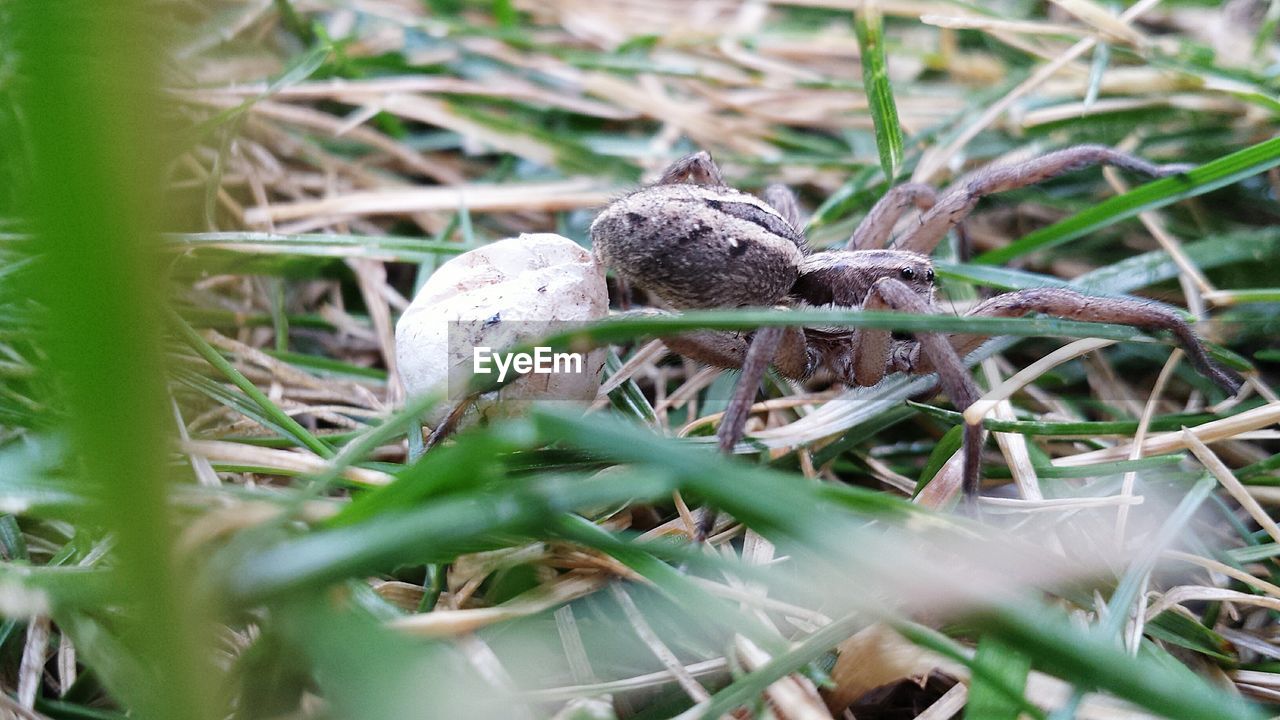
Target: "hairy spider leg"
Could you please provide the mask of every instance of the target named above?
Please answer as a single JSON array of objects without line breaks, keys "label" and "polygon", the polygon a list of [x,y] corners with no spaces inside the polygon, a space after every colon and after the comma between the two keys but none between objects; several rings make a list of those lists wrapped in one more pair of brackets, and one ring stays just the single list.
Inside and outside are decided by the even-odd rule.
[{"label": "hairy spider leg", "polygon": [[[662,185],[689,182],[696,184],[721,187],[725,187],[722,172],[707,151],[699,151],[683,157],[676,161],[664,171],[655,184]],[[781,215],[793,227],[799,229],[801,222],[801,214],[797,198],[789,188],[782,184],[774,184],[767,186],[762,198]]]},{"label": "hairy spider leg", "polygon": [[961,180],[947,192],[922,216],[920,225],[914,228],[898,245],[899,249],[929,254],[955,225],[968,215],[985,196],[1032,185],[1056,176],[1095,165],[1105,164],[1154,177],[1163,177],[1184,172],[1193,166],[1182,164],[1157,165],[1130,154],[1102,145],[1083,145],[1052,152],[1025,162],[984,168]]},{"label": "hairy spider leg", "polygon": [[872,208],[856,229],[845,246],[845,250],[868,250],[885,248],[893,228],[907,209],[913,206],[922,212],[929,210],[937,203],[937,192],[933,187],[920,183],[907,183],[890,188]]},{"label": "hairy spider leg", "polygon": [[772,207],[794,228],[801,230],[801,214],[797,198],[789,188],[781,184],[770,184],[765,190],[763,199]]},{"label": "hairy spider leg", "polygon": [[459,400],[429,435],[422,447],[419,455],[424,454],[429,451],[443,439],[453,434],[468,408],[483,394],[478,392],[469,394]]},{"label": "hairy spider leg", "polygon": [[[943,333],[915,333],[915,344],[894,341],[890,330],[863,329],[853,332],[850,344],[854,351],[853,367],[835,368],[846,383],[867,386],[878,384],[892,368],[895,348],[910,347],[916,357],[922,355],[928,362],[928,369],[919,372],[936,372],[944,391],[958,409],[964,410],[979,398],[979,391],[956,350]],[[867,310],[888,310],[920,314],[936,314],[937,308],[906,284],[894,278],[882,278],[873,284],[862,307]],[[963,442],[963,485],[965,496],[971,500],[978,495],[980,477],[980,453],[984,439],[983,426],[966,424]]]},{"label": "hairy spider leg", "polygon": [[[1192,329],[1174,309],[1155,302],[1126,298],[1088,296],[1064,288],[1034,288],[997,295],[979,304],[966,313],[965,317],[1020,317],[1033,312],[1080,321],[1121,324],[1149,330],[1166,330],[1172,334],[1194,368],[1225,391],[1235,395],[1243,381],[1237,374],[1213,361]],[[951,334],[949,340],[956,353],[963,356],[978,348],[987,338],[979,335]],[[916,373],[933,372],[930,358],[915,353],[905,357],[904,366],[893,369]]]},{"label": "hairy spider leg", "polygon": [[742,437],[747,419],[761,380],[782,342],[785,327],[763,327],[755,332],[742,364],[741,372],[717,432],[718,446],[721,452],[730,453]]},{"label": "hairy spider leg", "polygon": [[[741,439],[764,372],[771,365],[785,376],[800,379],[810,375],[815,362],[803,331],[795,327],[763,327],[750,336],[729,331],[700,331],[662,338],[665,345],[676,354],[716,367],[742,369],[717,430],[718,448],[723,454],[730,454]],[[700,543],[705,540],[715,523],[717,514],[713,508],[708,507],[695,529],[693,542]]]},{"label": "hairy spider leg", "polygon": [[[738,370],[744,366],[753,337],[748,333],[718,330],[700,330],[661,338],[668,349],[679,355],[713,367]],[[809,349],[803,329],[785,326],[782,339],[769,363],[783,376],[799,380],[806,378],[811,374],[816,362]]]},{"label": "hairy spider leg", "polygon": [[[730,400],[717,430],[718,448],[722,454],[731,454],[738,441],[742,438],[751,407],[764,374],[783,339],[785,327],[763,327],[755,332],[742,363],[742,369]],[[692,541],[699,544],[705,541],[715,524],[718,513],[714,507],[708,506],[697,524]]]},{"label": "hairy spider leg", "polygon": [[683,157],[671,164],[658,179],[656,184],[661,185],[689,182],[700,185],[719,186],[725,186],[722,174],[709,153],[705,151],[699,151]]}]

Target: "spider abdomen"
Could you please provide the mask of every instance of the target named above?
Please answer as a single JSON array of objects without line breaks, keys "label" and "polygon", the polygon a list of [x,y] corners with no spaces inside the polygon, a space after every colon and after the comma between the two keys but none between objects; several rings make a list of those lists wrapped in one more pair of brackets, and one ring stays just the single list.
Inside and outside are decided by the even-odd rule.
[{"label": "spider abdomen", "polygon": [[704,308],[775,304],[784,298],[798,277],[798,267],[804,256],[804,237],[772,207],[754,196],[725,187],[681,184],[651,186],[620,198],[604,210],[591,225],[591,239],[601,261],[626,280],[653,293],[675,308]]}]

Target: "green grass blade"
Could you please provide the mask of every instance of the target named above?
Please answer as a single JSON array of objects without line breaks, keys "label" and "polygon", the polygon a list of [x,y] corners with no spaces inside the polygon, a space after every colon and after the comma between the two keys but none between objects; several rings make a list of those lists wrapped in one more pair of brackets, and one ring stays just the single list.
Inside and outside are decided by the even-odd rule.
[{"label": "green grass blade", "polygon": [[1256,58],[1261,58],[1269,38],[1275,38],[1277,29],[1280,24],[1280,0],[1271,0],[1266,14],[1257,29],[1253,46],[1253,53]]},{"label": "green grass blade", "polygon": [[362,366],[323,356],[289,351],[266,351],[270,356],[323,377],[332,377],[355,380],[365,383],[374,383],[381,384],[387,382],[387,372],[379,368]]},{"label": "green grass blade", "polygon": [[1261,720],[1263,714],[1249,701],[1216,688],[1183,666],[1164,661],[1150,651],[1132,657],[1116,645],[1114,637],[1094,631],[1082,631],[1072,626],[1070,620],[1057,609],[1030,605],[1004,606],[1000,611],[978,616],[972,620],[984,631],[1019,649],[1031,658],[1033,667],[1069,680],[1086,689],[1101,689],[1169,718],[1180,720]]},{"label": "green grass blade", "polygon": [[[37,235],[42,258],[27,274],[29,297],[49,310],[42,334],[48,371],[59,379],[59,394],[48,399],[66,408],[65,428],[74,466],[82,471],[80,482],[94,501],[82,522],[95,535],[111,534],[111,580],[125,601],[98,608],[118,635],[123,663],[98,665],[91,649],[95,640],[70,628],[79,656],[101,674],[117,672],[123,664],[144,668],[143,676],[117,674],[105,684],[140,717],[205,719],[225,716],[213,687],[217,677],[204,607],[191,601],[190,565],[174,561],[175,521],[171,511],[165,453],[173,420],[168,416],[161,334],[164,302],[156,233],[161,193],[164,113],[156,87],[160,71],[154,64],[169,41],[167,24],[154,21],[143,2],[55,3],[28,0],[4,5],[4,28],[22,28],[22,38],[5,37],[6,47],[22,47],[6,70],[24,79],[13,93],[23,118],[22,133],[0,137],[3,157],[29,159],[18,195]],[[66,615],[58,623],[67,632]]]},{"label": "green grass blade", "polygon": [[325,258],[342,257],[360,257],[397,262],[422,262],[440,255],[456,255],[475,248],[476,244],[389,235],[287,234],[263,232],[209,232],[203,233],[169,234],[165,236],[168,248],[185,253],[195,250],[195,260],[219,259],[229,257],[261,255],[290,255]]},{"label": "green grass blade", "polygon": [[986,266],[956,263],[934,260],[935,268],[939,277],[952,281],[957,281],[990,287],[1005,291],[1041,287],[1052,287],[1073,288],[1072,282],[1057,277],[1028,271],[995,266]]},{"label": "green grass blade", "polygon": [[[987,336],[1037,336],[1092,337],[1122,341],[1142,341],[1130,326],[1074,321],[1051,317],[1003,318],[901,313],[885,311],[839,310],[809,310],[781,311],[765,309],[691,311],[677,315],[618,316],[593,323],[588,326],[543,338],[536,344],[577,352],[607,343],[614,343],[639,337],[659,336],[699,329],[750,330],[766,326],[794,326],[886,329],[913,332],[935,332],[962,333]],[[488,392],[515,380],[513,373],[501,383],[496,381],[496,373],[472,375],[467,381],[470,392]],[[533,343],[513,348],[514,353],[532,353]]]},{"label": "green grass blade", "polygon": [[[841,504],[866,515],[901,518],[924,510],[901,499],[863,488],[845,487],[837,491],[828,486],[794,484],[786,473],[752,466],[720,455],[707,448],[661,438],[644,429],[607,417],[582,418],[565,413],[539,409],[534,412],[533,423],[545,442],[562,442],[617,461],[651,467],[681,479],[682,487],[691,488],[743,521],[757,519],[765,526],[775,526],[779,508],[766,499],[780,492],[792,492],[795,506],[831,510],[830,504],[818,498],[830,498],[829,492],[841,492],[845,497]],[[734,483],[725,484],[724,477],[734,477]]]},{"label": "green grass blade", "polygon": [[[637,385],[633,379],[629,378],[608,394],[612,406],[619,411],[631,416],[642,422],[651,423],[656,422],[656,415],[652,405]],[[615,350],[610,349],[606,361],[606,379],[616,373],[622,366],[622,361]]]},{"label": "green grass blade", "polygon": [[1109,612],[1101,627],[1102,632],[1118,637],[1123,630],[1129,615],[1129,608],[1135,604],[1148,576],[1157,566],[1162,552],[1176,543],[1193,516],[1207,499],[1216,486],[1215,479],[1205,476],[1188,490],[1174,510],[1170,513],[1152,539],[1145,543],[1140,554],[1131,564],[1109,602]]},{"label": "green grass blade", "polygon": [[[91,610],[108,602],[119,602],[127,600],[127,594],[108,571],[96,568],[76,566],[64,567],[43,566],[33,567],[23,563],[0,562],[0,581],[13,590],[18,603],[32,600],[41,595],[55,599],[59,611],[84,609]],[[33,596],[23,597],[22,593],[33,593]]]},{"label": "green grass blade", "polygon": [[920,646],[968,667],[975,682],[980,681],[985,684],[990,694],[1001,698],[1012,705],[1018,706],[1025,715],[1036,720],[1044,720],[1047,716],[1040,708],[1026,699],[1023,689],[1025,682],[1009,683],[1009,674],[996,667],[991,667],[985,660],[969,653],[966,648],[950,638],[931,628],[908,621],[898,621],[892,625],[903,637]]},{"label": "green grass blade", "polygon": [[[989,417],[983,419],[983,426],[990,431],[1061,437],[1072,436],[1095,437],[1111,435],[1132,436],[1138,428],[1138,421],[1087,421],[1065,422],[1025,420],[1003,420]],[[1200,413],[1162,416],[1153,418],[1148,428],[1152,431],[1176,431],[1184,427],[1192,427],[1227,416]],[[964,421],[961,413],[925,404],[908,401],[908,405],[951,425],[959,425]]]},{"label": "green grass blade", "polygon": [[1229,642],[1217,633],[1192,619],[1174,611],[1165,611],[1145,624],[1144,632],[1153,638],[1195,651],[1215,660],[1228,663],[1234,662],[1234,658],[1229,654],[1230,648]]},{"label": "green grass blade", "polygon": [[313,48],[299,58],[277,78],[271,82],[263,92],[245,100],[237,106],[223,110],[198,125],[188,133],[187,142],[194,145],[215,129],[228,123],[237,121],[255,104],[272,96],[284,88],[298,83],[309,77],[321,67],[330,55],[330,48],[326,45]]},{"label": "green grass blade", "polygon": [[1280,302],[1280,288],[1254,288],[1250,289],[1229,291],[1230,296],[1235,303],[1273,303]]},{"label": "green grass blade", "polygon": [[896,404],[877,414],[869,420],[851,427],[838,439],[818,449],[814,454],[814,466],[823,466],[847,452],[854,447],[873,438],[881,432],[911,418],[914,414],[911,408],[901,404]]},{"label": "green grass blade", "polygon": [[[1187,256],[1201,271],[1237,263],[1260,262],[1280,255],[1280,227],[1227,233],[1183,246]],[[1102,267],[1072,281],[1077,288],[1086,293],[1125,293],[1177,277],[1179,273],[1177,266],[1165,251],[1157,250],[1126,259],[1109,266]]]},{"label": "green grass blade", "polygon": [[556,335],[546,340],[551,346],[572,348],[585,342],[616,342],[643,336],[657,336],[699,329],[750,330],[765,326],[792,326],[887,329],[909,332],[931,332],[964,333],[988,336],[1036,336],[1091,337],[1118,340],[1133,340],[1138,337],[1131,326],[1066,320],[1048,317],[1013,318],[971,317],[936,314],[915,314],[886,311],[838,310],[810,310],[778,311],[761,309],[694,311],[673,315],[639,317],[623,316],[600,321],[581,329]]},{"label": "green grass blade", "polygon": [[992,674],[998,676],[1001,682],[997,685],[982,676],[974,676],[964,714],[965,720],[1016,720],[1020,716],[1021,706],[1008,698],[1006,693],[1009,688],[1024,692],[1030,666],[1028,658],[1014,648],[994,638],[984,636],[979,642],[974,662],[989,668]]},{"label": "green grass blade", "polygon": [[875,131],[875,138],[885,178],[891,182],[896,178],[904,158],[903,139],[892,88],[888,75],[883,30],[883,19],[873,2],[863,3],[863,9],[856,13],[854,24],[860,52],[863,80]]},{"label": "green grass blade", "polygon": [[[1129,566],[1108,602],[1108,612],[1096,630],[1103,637],[1113,637],[1118,641],[1130,616],[1130,610],[1156,566],[1162,552],[1175,543],[1194,513],[1199,509],[1215,486],[1215,480],[1206,476],[1194,485],[1170,514],[1151,541],[1145,544],[1139,555]],[[1087,688],[1079,687],[1064,708],[1055,713],[1054,720],[1068,720],[1075,716],[1075,710]]]},{"label": "green grass blade", "polygon": [[411,510],[442,495],[467,489],[474,491],[501,479],[504,468],[499,458],[520,448],[505,437],[491,433],[463,433],[451,444],[440,447],[425,455],[399,473],[396,481],[385,487],[361,493],[335,518],[328,524],[332,527],[354,524],[374,519],[382,514]]},{"label": "green grass blade", "polygon": [[1094,48],[1087,89],[1083,102],[1083,113],[1087,113],[1096,101],[1099,94],[1102,81],[1109,63],[1110,55],[1110,44],[1105,42],[1101,42]]},{"label": "green grass blade", "polygon": [[290,428],[278,423],[278,417],[273,414],[265,412],[260,405],[241,393],[236,392],[209,378],[184,368],[174,368],[173,377],[176,382],[225,406],[266,428],[276,432],[291,445],[306,447],[302,440]]},{"label": "green grass blade", "polygon": [[1280,454],[1275,454],[1268,458],[1251,464],[1236,471],[1237,477],[1247,483],[1252,479],[1265,475],[1273,470],[1280,468]]},{"label": "green grass blade", "polygon": [[962,447],[964,428],[960,423],[948,430],[938,442],[930,453],[918,479],[916,487],[912,495],[913,499],[918,496],[936,476],[950,457]]},{"label": "green grass blade", "polygon": [[713,719],[721,717],[759,697],[769,685],[791,673],[799,671],[823,655],[840,642],[854,633],[869,621],[860,614],[837,620],[819,630],[786,652],[775,656],[759,668],[737,679],[732,683],[719,691],[705,704],[694,708],[679,718]]},{"label": "green grass blade", "polygon": [[[1182,459],[1182,455],[1162,455],[1132,460],[1124,460],[1078,466],[1062,467],[1051,465],[1037,466],[1037,475],[1044,479],[1097,478],[1120,475],[1124,473],[1160,469],[1171,472],[1176,470],[1176,466]],[[994,468],[986,474],[990,477],[1012,477],[1007,468]]]},{"label": "green grass blade", "polygon": [[1280,556],[1280,543],[1264,543],[1257,545],[1237,548],[1226,551],[1226,555],[1236,563],[1248,563],[1261,561]]},{"label": "green grass blade", "polygon": [[271,421],[274,426],[282,429],[301,444],[323,458],[331,458],[334,454],[333,449],[316,437],[273,402],[251,381],[241,373],[184,320],[175,314],[170,313],[170,323],[193,349],[251,399]]},{"label": "green grass blade", "polygon": [[[1249,703],[1229,698],[1181,668],[1175,669],[1150,655],[1134,659],[1115,646],[1111,637],[1090,631],[1082,631],[1044,609],[1019,606],[999,606],[974,618],[978,625],[998,639],[1026,654],[1033,664],[1081,686],[1106,690],[1141,705],[1176,718],[1218,717],[1246,719],[1256,717]],[[801,500],[807,485],[769,480],[775,473],[729,462],[708,452],[697,452],[612,421],[575,419],[560,414],[536,413],[535,422],[548,437],[567,439],[620,460],[664,468],[685,478],[690,487],[773,539],[796,533],[795,540],[823,544],[822,534],[806,532],[785,518],[791,506],[805,507],[814,524],[830,532],[841,523],[838,516],[824,510],[824,504]],[[759,689],[758,683],[792,670],[805,658],[788,656],[748,686],[735,684],[725,695],[717,694],[710,708],[697,708],[698,716],[728,710]],[[723,478],[735,466],[733,487],[726,487]],[[1204,709],[1221,705],[1223,714],[1215,716]],[[852,525],[838,531],[847,542]],[[807,647],[819,637],[823,630],[802,644]]]},{"label": "green grass blade", "polygon": [[[277,637],[264,637],[270,644],[259,641],[245,660],[261,662],[261,669],[251,664],[242,673],[256,683],[265,683],[254,696],[275,701],[257,704],[254,711],[273,704],[295,706],[298,697],[315,686],[314,677],[324,681],[326,713],[331,718],[467,718],[471,720],[494,720],[505,717],[531,718],[503,687],[492,684],[450,644],[409,637],[386,626],[383,618],[354,602],[355,588],[349,585],[341,589],[345,602],[334,602],[321,593],[300,596],[278,606],[280,621],[269,626]],[[265,661],[256,656],[264,647],[269,654]],[[271,671],[278,673],[283,681],[272,682]],[[284,691],[290,693],[283,699],[277,699]],[[245,717],[262,717],[247,712]]]},{"label": "green grass blade", "polygon": [[651,582],[661,592],[699,622],[720,626],[745,635],[761,646],[773,650],[781,650],[786,644],[777,632],[725,600],[710,595],[678,570],[646,553],[636,544],[623,542],[599,526],[575,515],[566,515],[559,518],[555,526],[556,532],[578,543],[601,550],[630,567]]},{"label": "green grass blade", "polygon": [[356,574],[407,564],[451,560],[459,554],[484,550],[506,544],[502,539],[534,533],[559,513],[642,498],[655,499],[666,497],[676,488],[672,480],[655,474],[624,473],[598,478],[545,474],[524,485],[486,492],[461,493],[441,498],[411,511],[382,514],[365,522],[320,531],[260,548],[254,547],[240,554],[231,551],[222,559],[222,583],[233,599],[248,606],[307,588],[315,589]]},{"label": "green grass blade", "polygon": [[1183,199],[1197,196],[1263,172],[1280,164],[1280,137],[1276,137],[1197,167],[1184,174],[1159,179],[1107,200],[1064,220],[1030,234],[1017,241],[979,256],[973,261],[982,264],[1002,264],[1031,252],[1059,245],[1148,210],[1160,208]]}]

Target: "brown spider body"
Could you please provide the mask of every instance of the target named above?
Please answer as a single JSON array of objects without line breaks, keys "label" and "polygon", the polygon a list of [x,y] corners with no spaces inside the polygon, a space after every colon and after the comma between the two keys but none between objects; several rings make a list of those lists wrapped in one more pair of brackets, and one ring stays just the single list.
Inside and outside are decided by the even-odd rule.
[{"label": "brown spider body", "polygon": [[[1020,187],[1089,165],[1105,163],[1157,177],[1182,172],[1183,166],[1159,166],[1103,146],[1081,146],[1048,154],[1020,164],[985,168],[957,182],[955,188],[941,195],[925,184],[905,184],[892,189],[872,208],[844,249],[807,253],[795,197],[781,186],[770,186],[763,200],[726,187],[716,166],[705,152],[692,154],[671,166],[656,184],[623,197],[602,211],[590,231],[598,257],[621,277],[651,292],[674,309],[786,305],[934,313],[934,271],[927,254],[988,194]],[[709,364],[744,371],[719,430],[720,449],[730,452],[739,440],[762,373],[770,364],[786,376],[802,379],[824,369],[846,385],[873,386],[891,372],[938,373],[941,385],[958,409],[968,407],[979,395],[961,360],[987,338],[964,334],[919,333],[914,340],[897,340],[889,331],[766,327],[753,332],[700,331],[663,339],[671,350]],[[1119,323],[1171,332],[1197,370],[1231,393],[1239,388],[1240,379],[1212,362],[1195,334],[1174,309],[1139,299],[1092,297],[1062,288],[1036,288],[997,295],[970,309],[968,316],[1015,317],[1034,312],[1086,321]],[[969,426],[965,441],[965,491],[977,494],[981,426]],[[919,223],[906,233],[898,249],[884,249],[894,224],[910,206],[921,211]]]},{"label": "brown spider body", "polygon": [[636,191],[615,201],[598,216],[590,230],[599,259],[624,279],[647,289],[672,307],[682,309],[771,305],[783,299],[796,281],[799,266],[804,257],[804,238],[778,211],[753,195],[725,187],[684,184],[662,184]]},{"label": "brown spider body", "polygon": [[[790,306],[824,309],[856,309],[866,307],[869,299],[874,304],[882,295],[887,282],[902,286],[932,309],[936,293],[934,268],[928,257],[916,252],[897,250],[833,250],[811,254],[801,264],[799,276],[788,297]],[[815,359],[810,371],[826,368],[839,381],[850,386],[868,386],[877,384],[887,372],[913,372],[912,353],[917,343],[890,339],[883,366],[858,371],[859,340],[863,337],[849,330],[834,328],[806,328],[803,333]]]}]

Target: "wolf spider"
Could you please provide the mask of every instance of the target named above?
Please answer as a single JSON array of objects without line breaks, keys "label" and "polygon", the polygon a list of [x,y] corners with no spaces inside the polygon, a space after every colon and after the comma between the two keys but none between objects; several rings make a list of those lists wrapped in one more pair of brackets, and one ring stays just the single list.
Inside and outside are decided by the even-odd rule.
[{"label": "wolf spider", "polygon": [[[924,184],[909,183],[892,188],[874,206],[843,248],[812,253],[805,244],[797,201],[785,186],[771,185],[761,199],[727,186],[708,152],[698,152],[676,161],[657,182],[614,201],[593,222],[590,233],[599,260],[625,281],[641,287],[674,310],[763,306],[844,308],[936,314],[934,272],[928,253],[987,195],[1031,185],[1064,173],[1102,163],[1154,177],[1182,173],[1186,166],[1156,165],[1106,146],[1085,145],[1052,152],[1018,164],[988,166],[960,180],[943,194]],[[889,330],[764,327],[753,332],[701,331],[663,339],[671,351],[710,365],[743,370],[717,432],[720,450],[729,453],[740,439],[761,378],[769,364],[785,377],[802,380],[823,369],[847,386],[873,386],[890,373],[937,373],[943,389],[961,411],[978,399],[978,390],[961,359],[989,338],[968,334],[917,333],[915,340],[896,339]],[[1028,289],[996,295],[968,310],[966,317],[1019,317],[1033,312],[1083,321],[1115,323],[1171,332],[1197,370],[1230,393],[1239,390],[1238,376],[1211,361],[1195,333],[1172,308],[1153,302],[1125,298],[1095,297],[1056,287]],[[981,425],[965,426],[963,489],[970,499],[978,494]],[[885,247],[895,223],[913,205],[922,215],[893,250]]]}]

